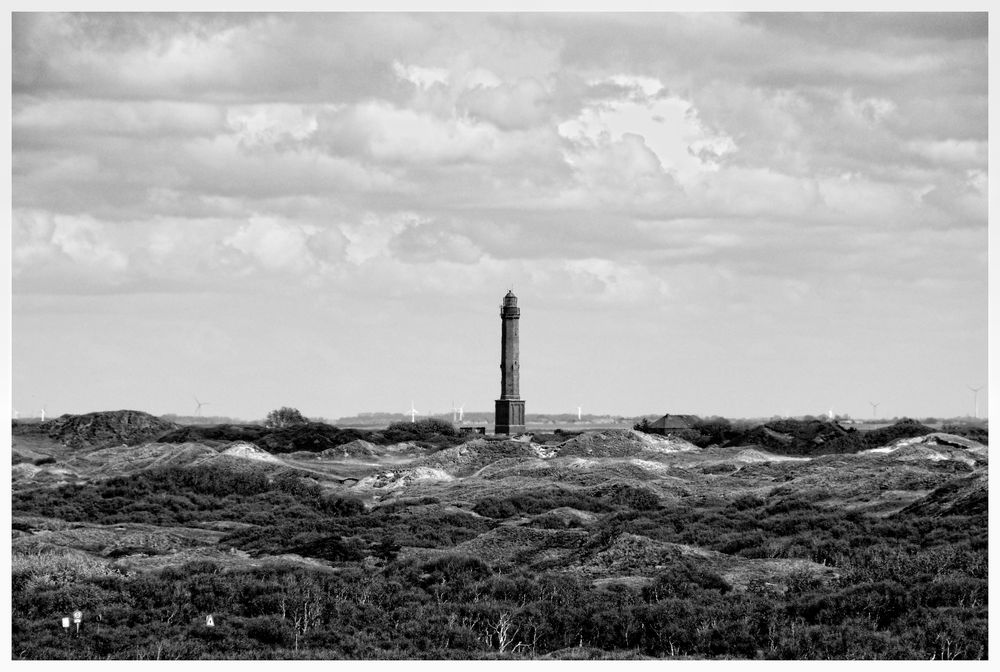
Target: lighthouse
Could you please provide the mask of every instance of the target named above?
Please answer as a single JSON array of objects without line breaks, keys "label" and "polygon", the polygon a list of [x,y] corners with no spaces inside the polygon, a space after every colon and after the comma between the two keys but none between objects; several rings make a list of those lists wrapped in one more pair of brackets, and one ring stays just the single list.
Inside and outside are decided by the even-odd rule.
[{"label": "lighthouse", "polygon": [[501,333],[501,397],[495,401],[495,434],[518,434],[525,432],[525,402],[519,397],[519,323],[520,311],[517,305],[517,297],[509,290],[503,299],[500,315],[502,324]]}]

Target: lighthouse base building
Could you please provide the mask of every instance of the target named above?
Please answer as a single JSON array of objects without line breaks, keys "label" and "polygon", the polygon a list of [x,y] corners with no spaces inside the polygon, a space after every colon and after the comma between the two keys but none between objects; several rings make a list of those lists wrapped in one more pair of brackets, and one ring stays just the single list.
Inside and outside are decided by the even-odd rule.
[{"label": "lighthouse base building", "polygon": [[501,399],[495,401],[495,434],[517,434],[525,432],[525,400],[509,400]]}]

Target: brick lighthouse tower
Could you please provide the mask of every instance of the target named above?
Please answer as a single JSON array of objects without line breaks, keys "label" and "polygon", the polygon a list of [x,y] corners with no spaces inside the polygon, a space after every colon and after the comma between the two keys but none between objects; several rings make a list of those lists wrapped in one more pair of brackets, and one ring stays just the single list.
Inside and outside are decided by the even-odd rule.
[{"label": "brick lighthouse tower", "polygon": [[495,401],[495,434],[516,434],[525,432],[525,402],[519,398],[519,321],[520,311],[517,305],[517,297],[509,290],[503,300],[500,313],[502,321],[501,350],[501,398]]}]

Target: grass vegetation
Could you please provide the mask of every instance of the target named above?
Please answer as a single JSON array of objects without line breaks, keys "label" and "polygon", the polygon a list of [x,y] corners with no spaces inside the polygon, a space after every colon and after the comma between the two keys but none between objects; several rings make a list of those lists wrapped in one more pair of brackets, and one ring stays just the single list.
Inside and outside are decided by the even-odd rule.
[{"label": "grass vegetation", "polygon": [[[664,503],[643,486],[610,487],[590,495],[544,486],[446,507],[435,497],[410,498],[371,508],[352,498],[328,495],[319,485],[292,473],[270,478],[251,472],[169,467],[91,483],[17,492],[12,501],[14,518],[193,526],[221,519],[239,524],[217,542],[220,547],[262,558],[291,553],[320,561],[314,568],[279,563],[233,569],[208,560],[155,571],[128,571],[114,552],[17,551],[12,558],[12,656],[18,659],[310,659],[732,658],[747,659],[973,659],[986,657],[988,597],[986,511],[975,506],[928,512],[903,510],[886,517],[822,506],[825,492],[776,488],[765,495],[699,495]],[[593,582],[571,569],[480,557],[454,549],[456,545],[530,515],[534,527],[565,525],[552,510],[567,506],[595,515],[580,552],[599,553],[627,534],[687,545],[746,559],[807,559],[836,568],[836,579],[824,582],[807,572],[793,573],[784,587],[757,581],[740,590],[695,557],[677,556],[643,582]],[[86,614],[79,634],[64,631],[58,620],[77,608]]]}]

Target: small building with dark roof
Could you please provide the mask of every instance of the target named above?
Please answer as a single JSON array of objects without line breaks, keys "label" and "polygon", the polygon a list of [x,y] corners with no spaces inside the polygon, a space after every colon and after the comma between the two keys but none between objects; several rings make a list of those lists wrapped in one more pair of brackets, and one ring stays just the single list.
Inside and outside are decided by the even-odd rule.
[{"label": "small building with dark roof", "polygon": [[649,427],[645,430],[647,433],[666,434],[673,432],[690,429],[699,418],[695,415],[672,414],[667,414],[650,423]]}]

